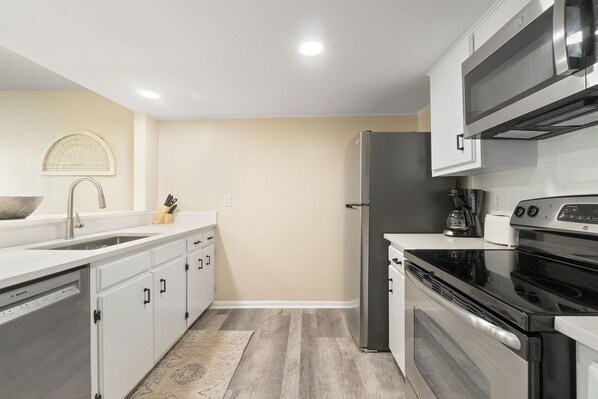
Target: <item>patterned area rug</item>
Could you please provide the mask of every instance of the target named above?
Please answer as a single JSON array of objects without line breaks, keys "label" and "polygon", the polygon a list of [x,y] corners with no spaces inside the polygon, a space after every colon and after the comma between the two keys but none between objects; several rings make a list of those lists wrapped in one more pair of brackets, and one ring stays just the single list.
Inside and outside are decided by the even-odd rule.
[{"label": "patterned area rug", "polygon": [[223,398],[253,331],[221,331],[189,330],[184,336],[127,398],[132,399],[172,399]]}]

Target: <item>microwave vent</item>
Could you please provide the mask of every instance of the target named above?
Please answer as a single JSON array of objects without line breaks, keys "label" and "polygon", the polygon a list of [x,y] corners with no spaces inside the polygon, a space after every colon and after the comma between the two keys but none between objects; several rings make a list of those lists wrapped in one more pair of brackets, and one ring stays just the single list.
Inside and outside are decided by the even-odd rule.
[{"label": "microwave vent", "polygon": [[511,139],[531,139],[551,132],[547,131],[523,130],[510,130],[508,131],[496,134],[494,137],[498,138]]},{"label": "microwave vent", "polygon": [[595,106],[591,106],[583,106],[579,108],[571,110],[567,112],[560,113],[559,115],[548,118],[541,121],[536,125],[543,126],[558,126],[558,124],[564,121],[569,120],[582,114],[586,114],[587,113],[596,110]]},{"label": "microwave vent", "polygon": [[594,109],[593,112],[587,113],[580,116],[554,125],[554,126],[558,127],[577,126],[583,126],[591,124],[598,122],[598,110]]}]

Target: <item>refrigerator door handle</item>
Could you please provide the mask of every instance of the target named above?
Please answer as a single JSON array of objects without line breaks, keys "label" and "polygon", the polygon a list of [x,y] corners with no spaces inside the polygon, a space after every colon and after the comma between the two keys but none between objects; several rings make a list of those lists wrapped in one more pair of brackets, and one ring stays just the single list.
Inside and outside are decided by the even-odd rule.
[{"label": "refrigerator door handle", "polygon": [[351,209],[357,209],[357,207],[368,207],[371,205],[368,203],[351,203],[349,204],[345,204],[345,207]]}]

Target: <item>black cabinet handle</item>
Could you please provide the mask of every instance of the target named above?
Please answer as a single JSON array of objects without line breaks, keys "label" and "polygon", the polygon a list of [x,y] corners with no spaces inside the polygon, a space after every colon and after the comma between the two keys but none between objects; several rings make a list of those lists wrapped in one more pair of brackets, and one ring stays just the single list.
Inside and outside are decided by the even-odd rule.
[{"label": "black cabinet handle", "polygon": [[204,265],[203,264],[203,259],[199,258],[201,259],[198,259],[199,263],[200,264],[198,268],[200,269],[198,270],[202,270]]},{"label": "black cabinet handle", "polygon": [[457,146],[457,150],[464,151],[464,134],[460,134],[456,135]]},{"label": "black cabinet handle", "polygon": [[206,239],[211,240],[215,237],[211,236]]},{"label": "black cabinet handle", "polygon": [[145,288],[144,291],[144,304],[149,304],[151,301],[151,290],[147,288]]},{"label": "black cabinet handle", "polygon": [[210,255],[206,255],[207,260],[207,264],[205,265],[210,265],[211,263],[211,257]]},{"label": "black cabinet handle", "polygon": [[391,288],[388,289],[388,292],[392,293],[393,292],[392,285],[393,280],[394,279],[390,278],[388,280],[390,283]]},{"label": "black cabinet handle", "polygon": [[158,292],[162,293],[165,293],[166,291],[166,280],[164,279],[160,279],[160,291]]},{"label": "black cabinet handle", "polygon": [[392,261],[396,264],[397,264],[401,265],[402,263],[402,261],[399,261],[398,258],[393,258]]},{"label": "black cabinet handle", "polygon": [[195,240],[194,245],[197,245],[201,243],[203,241],[199,240],[197,241],[196,242]]}]

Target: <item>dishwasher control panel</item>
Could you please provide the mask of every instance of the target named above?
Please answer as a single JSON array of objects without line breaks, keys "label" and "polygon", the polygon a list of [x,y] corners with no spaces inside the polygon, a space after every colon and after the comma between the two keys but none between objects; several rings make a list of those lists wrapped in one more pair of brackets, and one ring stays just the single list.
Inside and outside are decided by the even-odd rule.
[{"label": "dishwasher control panel", "polygon": [[75,283],[72,283],[67,286],[63,287],[30,300],[11,306],[5,307],[0,309],[0,326],[8,322],[26,315],[33,312],[80,293],[79,289]]}]

